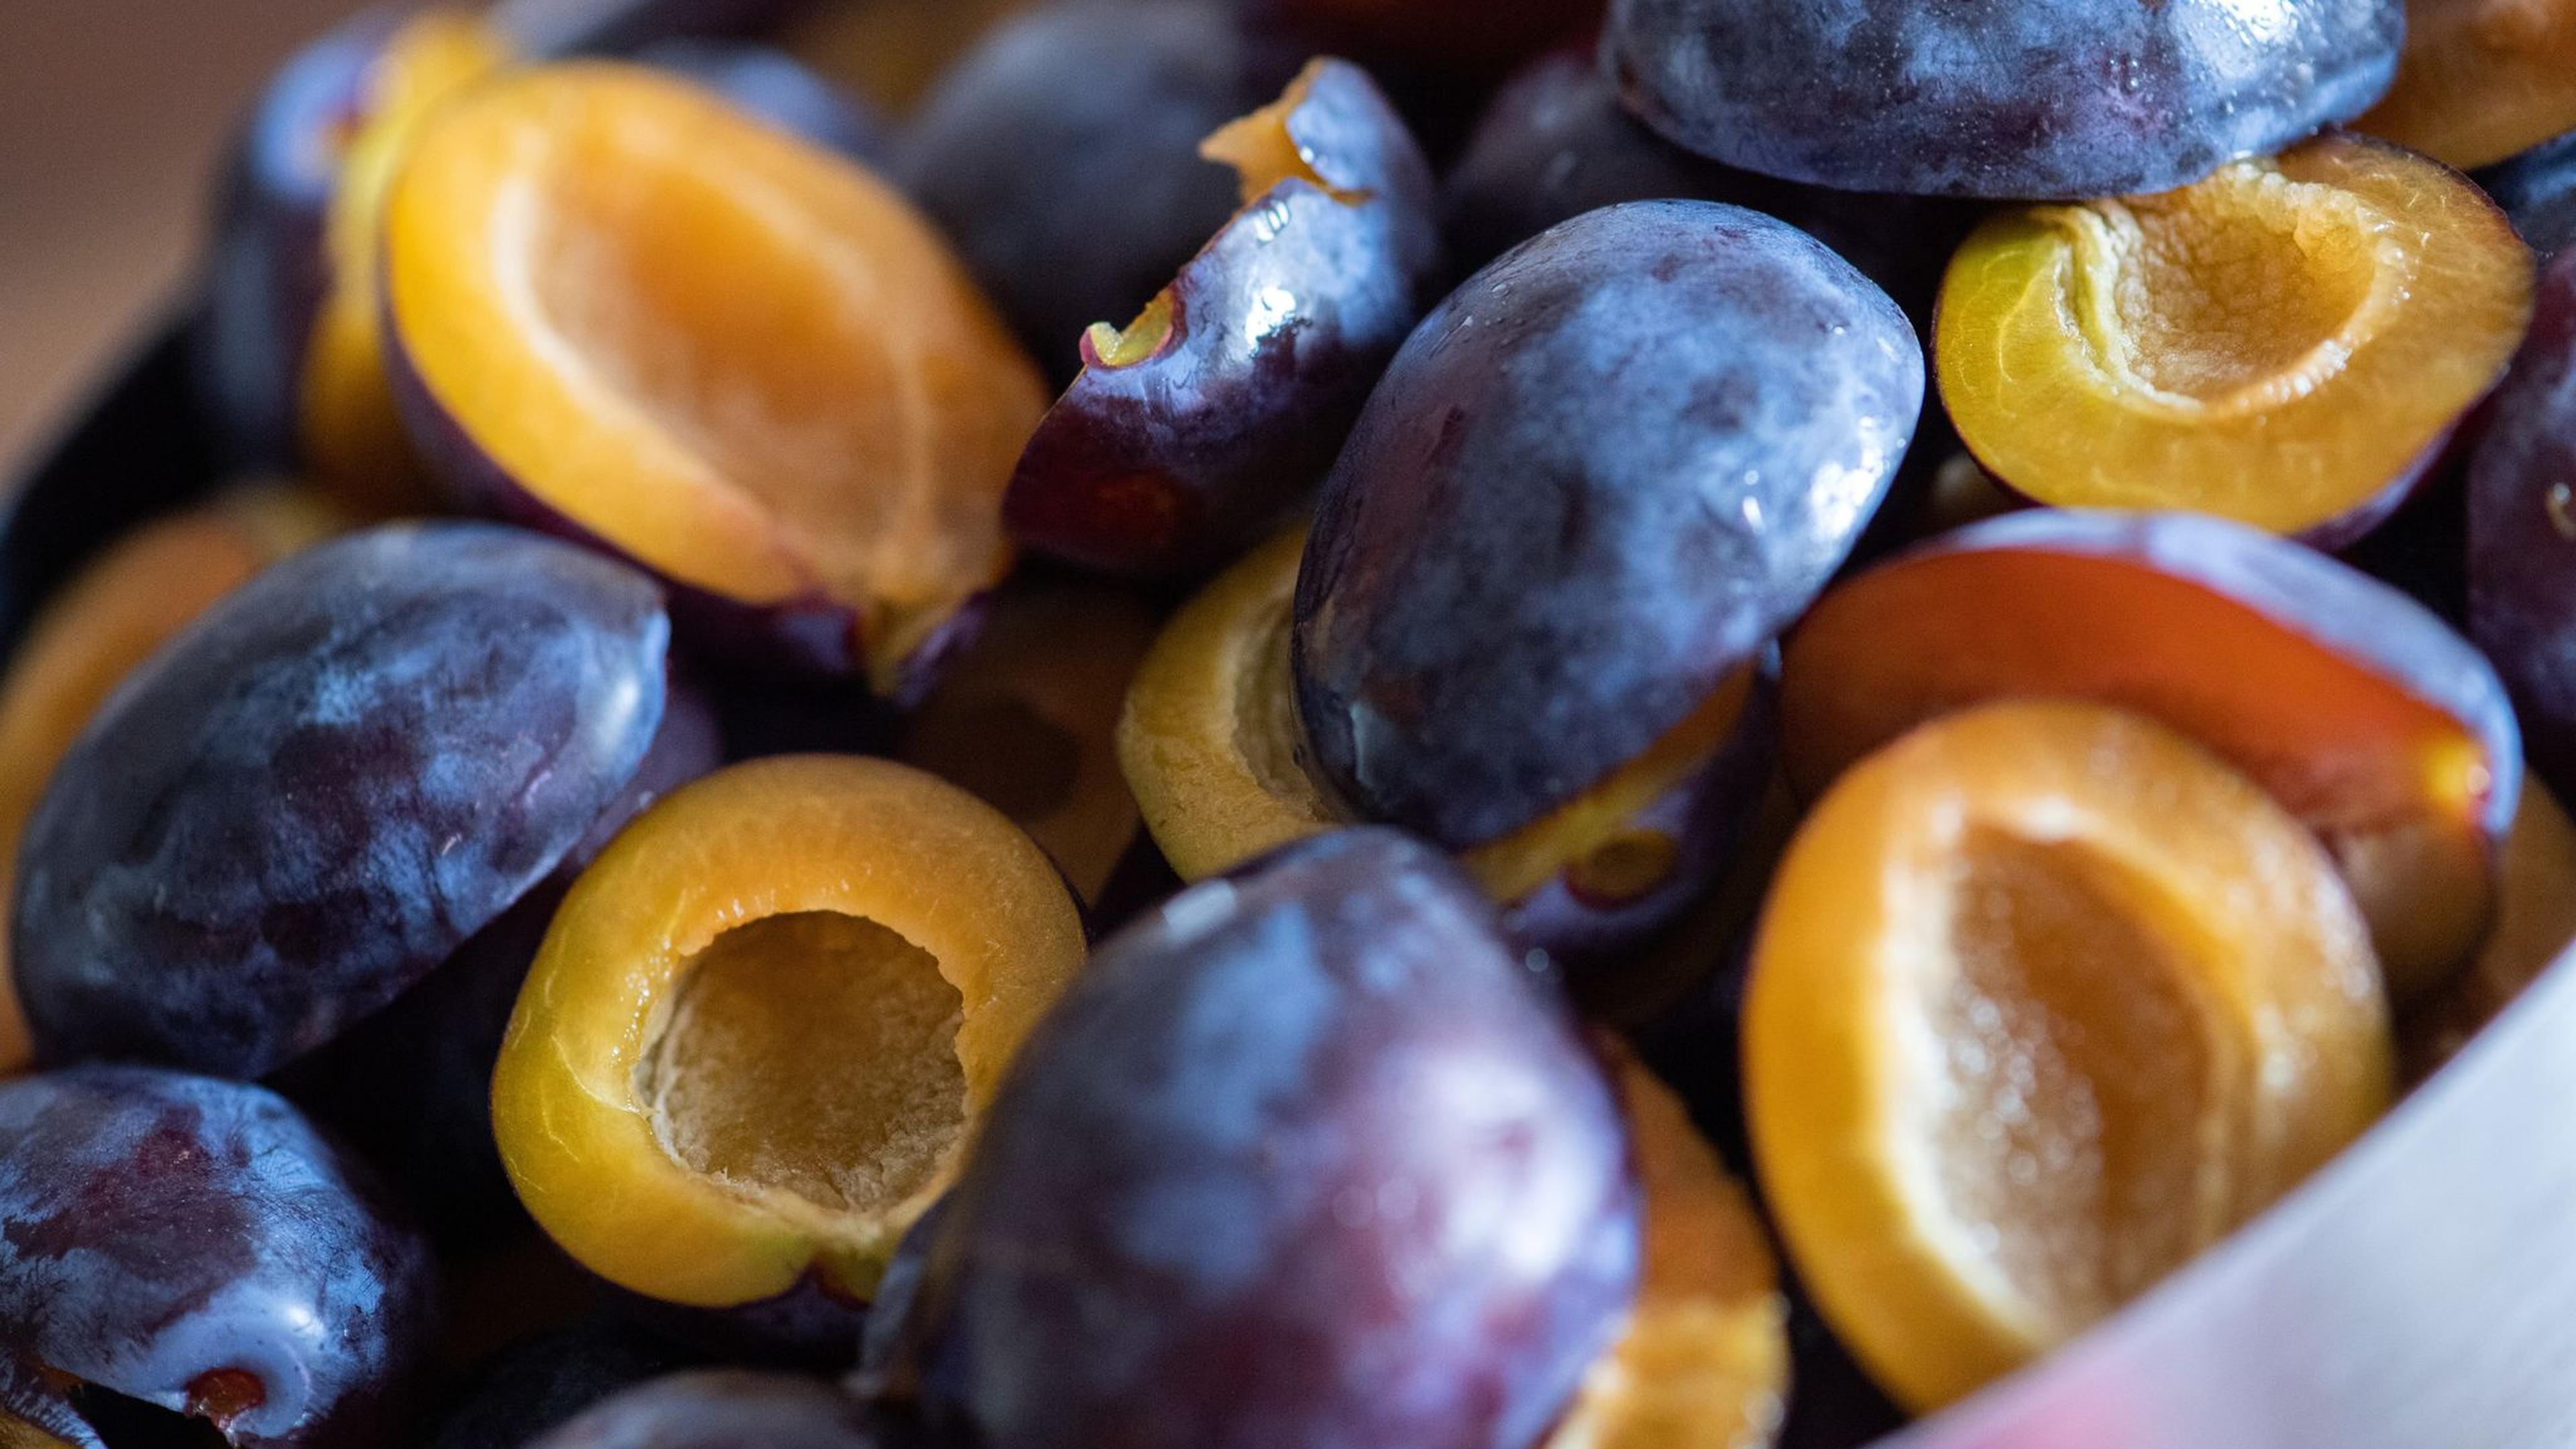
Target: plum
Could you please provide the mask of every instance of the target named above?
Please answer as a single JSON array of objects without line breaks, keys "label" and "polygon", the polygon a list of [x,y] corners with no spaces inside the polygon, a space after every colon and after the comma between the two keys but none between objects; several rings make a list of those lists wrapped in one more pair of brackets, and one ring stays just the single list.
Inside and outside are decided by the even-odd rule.
[{"label": "plum", "polygon": [[527,1449],[785,1449],[891,1449],[897,1441],[870,1410],[822,1384],[798,1377],[738,1370],[694,1370],[671,1375],[622,1391],[527,1445]]},{"label": "plum", "polygon": [[1780,217],[1810,232],[1884,287],[1927,331],[1930,305],[1947,252],[1969,223],[1961,204],[1917,197],[1835,191],[1801,185],[1707,160],[1667,142],[1626,112],[1615,88],[1587,51],[1559,50],[1533,62],[1497,91],[1444,183],[1447,237],[1459,267],[1476,268],[1547,228],[1599,207],[1635,200],[1690,198],[1733,203]]},{"label": "plum", "polygon": [[2475,174],[2475,178],[2504,211],[2526,243],[2546,261],[2576,239],[2576,132],[2544,142]]},{"label": "plum", "polygon": [[1612,0],[1602,53],[1632,111],[1676,143],[1735,166],[1835,188],[1981,197],[2094,197],[2160,191],[2194,181],[2228,159],[2269,152],[2365,109],[2390,87],[2405,23],[2401,0],[2173,0],[2150,6],[2115,0],[2020,0],[1968,6],[1949,0],[1833,0]]},{"label": "plum", "polygon": [[441,1417],[428,1441],[429,1449],[517,1449],[616,1392],[692,1365],[695,1356],[661,1337],[613,1316],[600,1315],[516,1341],[488,1357],[457,1390],[457,1403]]},{"label": "plum", "polygon": [[640,574],[580,550],[490,524],[385,525],[305,551],[229,595],[145,664],[108,702],[64,760],[27,830],[17,886],[12,958],[42,1059],[121,1055],[244,1077],[262,1074],[322,1044],[417,981],[551,873],[633,780],[663,717],[668,625],[657,590]]},{"label": "plum", "polygon": [[229,1444],[292,1449],[377,1446],[400,1431],[436,1318],[432,1263],[424,1243],[395,1217],[362,1172],[269,1090],[144,1067],[90,1066],[0,1084],[0,1399],[0,1441],[20,1442],[13,1419],[76,1449],[104,1449],[83,1411],[87,1387],[211,1421]]},{"label": "plum", "polygon": [[1454,850],[1480,846],[1527,825],[1600,783],[1688,718],[1798,613],[1844,558],[1883,494],[1916,423],[1924,386],[1922,354],[1907,320],[1882,291],[1812,238],[1773,218],[1718,203],[1652,200],[1592,211],[1521,246],[1467,282],[1424,321],[1390,367],[1324,487],[1296,589],[1292,645],[1295,698],[1318,775],[1358,815],[1415,830]]},{"label": "plum", "polygon": [[1253,10],[1273,16],[1321,42],[1373,63],[1392,63],[1469,76],[1503,74],[1537,50],[1583,37],[1599,25],[1602,0],[1238,0]]},{"label": "plum", "polygon": [[699,82],[747,113],[857,161],[877,166],[887,159],[892,142],[887,121],[863,101],[826,81],[784,51],[758,44],[696,40],[668,40],[642,49],[636,59]]},{"label": "plum", "polygon": [[1025,543],[1087,565],[1128,574],[1198,571],[1243,552],[1300,502],[1329,466],[1370,389],[1443,281],[1431,169],[1400,117],[1363,71],[1341,60],[1318,59],[1274,103],[1213,133],[1200,153],[1237,169],[1243,208],[1124,329],[1098,323],[1081,339],[1082,372],[1032,435],[1005,500],[1005,520]]},{"label": "plum", "polygon": [[2485,434],[2472,454],[2468,486],[2470,632],[2505,679],[2520,713],[2526,751],[2536,774],[2564,797],[2576,790],[2576,256],[2562,255],[2543,274],[2533,326],[2492,406]]},{"label": "plum", "polygon": [[2394,84],[2383,101],[2355,122],[2356,127],[2463,169],[2493,164],[2576,126],[2576,89],[2568,83],[2569,68],[2576,63],[2576,12],[2562,5],[2516,0],[2409,0],[2404,50]]},{"label": "plum", "polygon": [[1231,877],[1194,886],[1107,943],[1028,1043],[946,1207],[883,1385],[932,1431],[990,1448],[1114,1444],[1140,1449],[1347,1444],[1503,1449],[1529,1445],[1561,1413],[1584,1369],[1618,1333],[1640,1272],[1639,1202],[1617,1099],[1560,1001],[1505,941],[1473,885],[1434,852],[1391,831],[1363,827],[1293,844]]},{"label": "plum", "polygon": [[1272,48],[1244,27],[1221,0],[1132,0],[1042,8],[997,27],[943,79],[904,139],[892,174],[955,242],[1008,321],[1058,384],[1070,380],[1078,363],[1076,344],[1090,324],[1133,317],[1226,222],[1236,207],[1235,183],[1224,169],[1195,159],[1200,139],[1277,94],[1304,56]]}]

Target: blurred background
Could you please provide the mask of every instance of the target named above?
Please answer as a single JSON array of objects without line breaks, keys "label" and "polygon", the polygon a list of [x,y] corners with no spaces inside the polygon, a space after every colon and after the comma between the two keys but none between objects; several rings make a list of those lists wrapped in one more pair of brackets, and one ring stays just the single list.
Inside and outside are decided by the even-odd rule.
[{"label": "blurred background", "polygon": [[201,236],[217,157],[265,74],[302,41],[362,5],[362,0],[0,0],[0,477],[8,476],[181,286]]}]

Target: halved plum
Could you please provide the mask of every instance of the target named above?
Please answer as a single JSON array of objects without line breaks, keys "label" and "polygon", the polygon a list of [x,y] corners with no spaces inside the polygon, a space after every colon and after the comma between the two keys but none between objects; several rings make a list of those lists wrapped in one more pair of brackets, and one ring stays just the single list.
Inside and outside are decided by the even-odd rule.
[{"label": "halved plum", "polygon": [[2405,44],[2392,88],[2380,103],[2353,123],[2356,128],[2423,152],[2460,169],[2489,165],[2576,127],[2576,9],[2530,0],[2408,0]]},{"label": "halved plum", "polygon": [[1403,122],[1363,71],[1341,60],[1317,59],[1277,102],[1217,130],[1201,145],[1201,156],[1236,169],[1243,207],[1125,329],[1098,323],[1081,340],[1082,373],[1040,423],[1010,485],[1004,517],[1022,543],[1092,567],[1133,575],[1193,571],[1233,557],[1279,523],[1322,478],[1376,380],[1432,299],[1442,268],[1433,174]]},{"label": "halved plum", "polygon": [[2548,788],[2536,781],[2527,783],[2504,849],[2494,926],[2472,963],[2432,996],[2414,1004],[2398,1021],[2400,1055],[2408,1082],[2420,1082],[2449,1060],[2576,944],[2576,825]]},{"label": "halved plum", "polygon": [[2531,255],[2483,192],[2439,164],[2369,139],[2337,134],[2270,159],[2235,162],[2199,183],[2166,194],[2010,211],[1990,219],[1956,255],[1943,286],[1933,345],[1941,396],[1967,448],[2004,485],[2049,505],[2203,510],[2335,548],[2385,519],[2430,466],[2460,420],[2498,381],[2531,316]]},{"label": "halved plum", "polygon": [[2476,650],[2413,600],[2325,556],[2237,525],[2195,515],[2031,511],[1978,524],[1869,571],[1829,593],[1791,635],[1783,655],[1783,739],[1791,780],[1811,799],[1860,758],[1928,718],[1988,699],[2036,695],[2090,699],[2137,711],[2195,738],[2261,784],[2325,841],[2361,904],[2394,993],[2411,996],[2433,985],[2475,951],[2493,916],[2495,858],[2521,791],[2519,736],[2500,680]]},{"label": "halved plum", "polygon": [[[1120,764],[1148,826],[1177,875],[1193,881],[1221,873],[1278,846],[1351,821],[1311,772],[1289,682],[1289,620],[1305,534],[1292,529],[1222,575],[1173,617],[1136,674],[1117,733]],[[1773,670],[1759,660],[1726,677],[1684,720],[1599,784],[1519,830],[1459,855],[1462,864],[1507,911],[1507,923],[1524,940],[1589,965],[1673,922],[1723,870],[1758,808],[1774,745]]]},{"label": "halved plum", "polygon": [[46,604],[12,654],[0,687],[0,1077],[22,1071],[33,1060],[33,1047],[8,967],[9,898],[21,836],[57,766],[109,693],[141,663],[212,604],[270,564],[347,526],[345,517],[319,494],[255,486],[232,493],[209,505],[145,525],[107,548]]},{"label": "halved plum", "polygon": [[425,452],[463,496],[489,510],[629,557],[674,585],[674,621],[717,658],[868,677],[882,693],[902,693],[963,609],[1010,565],[998,511],[1011,464],[1042,406],[1035,374],[931,226],[864,169],[741,115],[694,86],[643,68],[596,62],[524,69],[456,100],[423,132],[393,191],[386,220],[386,303],[406,417]]},{"label": "halved plum", "polygon": [[2533,327],[2493,408],[2470,462],[2466,497],[2469,629],[2513,690],[2532,768],[2563,796],[2576,789],[2576,256],[2561,256],[2545,273]]},{"label": "halved plum", "polygon": [[576,1260],[621,1287],[679,1304],[720,1309],[760,1303],[811,1285],[844,1299],[865,1300],[904,1228],[947,1186],[1021,1038],[1083,962],[1079,913],[1044,851],[994,809],[923,772],[880,760],[808,755],[734,765],[673,794],[641,816],[582,875],[557,913],[514,1012],[492,1083],[493,1124],[510,1177],[532,1215]]},{"label": "halved plum", "polygon": [[1084,902],[1095,905],[1140,836],[1141,816],[1118,768],[1116,732],[1130,683],[1156,636],[1157,619],[1141,602],[1108,588],[1065,583],[1013,584],[997,594],[972,642],[921,705],[904,718],[895,755],[964,789],[1011,817],[1051,856]]},{"label": "halved plum", "polygon": [[2165,726],[2093,704],[2025,700],[1984,705],[1924,725],[1847,773],[1805,822],[1775,882],[1754,953],[1743,1026],[1749,1121],[1765,1196],[1809,1291],[1875,1377],[1917,1411],[1941,1406],[2072,1338],[2276,1200],[2370,1125],[2392,1098],[2389,1015],[2360,915],[2315,839],[2250,781]]}]

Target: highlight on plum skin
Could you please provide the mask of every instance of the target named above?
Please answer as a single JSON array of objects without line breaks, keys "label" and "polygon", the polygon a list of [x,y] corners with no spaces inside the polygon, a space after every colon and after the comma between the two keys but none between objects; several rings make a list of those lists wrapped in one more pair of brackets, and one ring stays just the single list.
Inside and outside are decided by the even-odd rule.
[{"label": "highlight on plum skin", "polygon": [[1313,61],[1278,100],[1211,133],[1199,155],[1237,170],[1242,208],[1124,328],[1098,322],[1080,340],[1083,370],[1036,428],[1005,498],[1005,519],[1024,544],[1094,568],[1135,575],[1199,571],[1242,552],[1302,502],[1329,467],[1366,396],[1443,281],[1433,173],[1402,119],[1359,67],[1329,58]]},{"label": "highlight on plum skin", "polygon": [[2393,994],[2413,998],[2436,986],[2475,952],[2494,911],[2497,858],[2521,788],[2521,746],[2512,711],[2496,673],[2467,641],[2410,598],[2312,550],[2216,519],[2193,515],[2031,510],[1963,529],[1857,575],[1828,594],[1788,638],[1782,679],[1784,758],[1791,779],[1811,799],[1869,752],[1945,711],[2012,696],[2076,697],[2137,711],[2195,738],[2260,783],[2326,843],[2362,908]]},{"label": "highlight on plum skin", "polygon": [[2388,1008],[2360,914],[2316,840],[2251,782],[2165,726],[2095,705],[2024,699],[1962,710],[1903,737],[1844,776],[1804,823],[1774,883],[1755,946],[1743,1022],[1748,1117],[1765,1196],[1805,1285],[1874,1376],[1917,1412],[1940,1407],[2067,1342],[2252,1217],[2365,1130],[2392,1100],[2394,1068]]},{"label": "highlight on plum skin", "polygon": [[946,1187],[1021,1038],[1083,961],[1080,914],[1045,852],[992,807],[920,771],[881,760],[806,755],[738,764],[681,789],[644,813],[580,877],[558,911],[520,995],[492,1083],[493,1124],[510,1178],[536,1222],[582,1265],[624,1289],[690,1307],[742,1309],[813,1285],[843,1300],[865,1301],[903,1229]]},{"label": "highlight on plum skin", "polygon": [[866,679],[887,697],[906,695],[1013,557],[998,516],[1011,465],[1042,407],[1036,374],[941,237],[892,187],[853,163],[750,119],[699,88],[642,67],[583,61],[524,69],[459,97],[421,135],[388,203],[384,263],[396,382],[414,438],[459,497],[476,507],[634,561],[670,585],[681,635],[734,665]]},{"label": "highlight on plum skin", "polygon": [[66,1449],[103,1449],[89,1395],[99,1390],[209,1423],[225,1442],[268,1449],[370,1449],[400,1435],[411,1422],[436,1330],[438,1290],[428,1250],[357,1164],[318,1135],[290,1105],[263,1087],[141,1067],[85,1066],[0,1084],[0,1289],[0,1439]]},{"label": "highlight on plum skin", "polygon": [[2429,470],[2460,421],[2500,380],[2531,315],[2533,280],[2530,253],[2483,192],[2435,162],[2363,137],[2336,134],[2268,159],[2231,163],[2199,183],[2165,194],[2013,210],[1993,216],[1960,248],[1943,285],[1933,347],[1941,397],[1968,450],[2004,486],[2049,506],[2203,510],[2336,549],[2386,520]]},{"label": "highlight on plum skin", "polygon": [[1564,1411],[1589,1364],[1616,1338],[1640,1272],[1639,1199],[1617,1095],[1552,988],[1528,970],[1474,887],[1434,851],[1391,831],[1362,827],[1291,845],[1232,876],[1199,884],[1110,939],[1029,1041],[945,1206],[884,1379],[887,1393],[929,1429],[1000,1449],[1078,1442],[1164,1449],[1340,1442],[1444,1448],[1533,1443]]}]

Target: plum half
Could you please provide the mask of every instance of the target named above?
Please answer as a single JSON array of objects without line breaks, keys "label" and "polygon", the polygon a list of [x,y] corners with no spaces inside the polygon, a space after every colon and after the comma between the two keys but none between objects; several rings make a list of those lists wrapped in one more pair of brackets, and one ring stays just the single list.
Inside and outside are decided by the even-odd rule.
[{"label": "plum half", "polygon": [[83,1067],[0,1085],[0,1375],[0,1442],[36,1449],[106,1449],[88,1397],[96,1389],[205,1421],[238,1449],[372,1449],[402,1436],[436,1326],[436,1285],[427,1248],[390,1210],[367,1177],[275,1094],[256,1086],[139,1067]]},{"label": "plum half", "polygon": [[2492,164],[2576,127],[2576,12],[2562,5],[2521,0],[2408,0],[2405,45],[2393,85],[2384,99],[2354,125],[2464,169]]},{"label": "plum half", "polygon": [[2406,19],[2400,0],[2017,0],[1968,6],[1937,0],[1828,5],[1796,0],[1612,0],[1602,51],[1632,111],[1678,144],[1741,168],[1841,189],[2001,198],[2092,197],[2170,190],[2238,157],[2268,153],[2364,110],[2388,89]]},{"label": "plum half", "polygon": [[1322,491],[1296,589],[1290,640],[1296,714],[1325,794],[1354,816],[1396,824],[1457,852],[1486,846],[1569,804],[1695,716],[1821,589],[1877,506],[1918,421],[1924,370],[1912,327],[1883,291],[1808,235],[1770,217],[1718,203],[1654,200],[1596,210],[1540,235],[1470,279],[1428,316],[1389,368]]},{"label": "plum half", "polygon": [[1559,1000],[1524,966],[1474,887],[1435,853],[1390,831],[1359,828],[1292,845],[1232,877],[1195,886],[1108,942],[1030,1039],[945,1207],[884,1386],[920,1411],[929,1430],[994,1449],[1075,1444],[1164,1449],[1339,1443],[1462,1449],[1532,1444],[1565,1409],[1586,1367],[1614,1338],[1638,1284],[1639,1200],[1616,1094]]},{"label": "plum half", "polygon": [[1237,170],[1242,208],[1125,329],[1098,323],[1080,341],[1083,370],[1032,435],[1005,500],[1005,521],[1024,544],[1090,566],[1134,575],[1190,571],[1233,557],[1276,525],[1320,481],[1376,379],[1433,298],[1441,267],[1433,173],[1403,122],[1364,72],[1344,61],[1316,60],[1276,103],[1213,132],[1200,154]]},{"label": "plum half", "polygon": [[133,1057],[227,1075],[258,1076],[320,1046],[418,981],[553,872],[631,785],[663,720],[668,628],[659,592],[636,571],[563,544],[490,524],[384,525],[301,552],[233,591],[141,666],[105,704],[64,759],[25,833],[13,914],[12,964],[42,1060]]},{"label": "plum half", "polygon": [[912,688],[967,604],[999,579],[1011,560],[998,515],[1011,464],[1042,406],[1035,374],[930,224],[861,167],[741,115],[701,89],[641,67],[592,62],[525,69],[458,98],[420,135],[387,206],[385,302],[405,416],[424,452],[462,496],[485,510],[630,558],[673,586],[675,624],[713,657],[867,679],[888,695]]},{"label": "plum half", "polygon": [[1942,398],[1966,446],[1998,481],[2038,502],[2060,506],[2197,509],[2337,548],[2384,520],[2428,469],[2460,420],[2499,380],[2531,315],[2532,260],[2508,223],[2476,187],[2436,163],[2364,138],[2335,135],[2269,160],[2239,162],[2171,194],[2012,211],[1992,218],[1957,253],[1943,286],[1933,348]]},{"label": "plum half", "polygon": [[2410,996],[2437,982],[2476,948],[2493,914],[2495,859],[2520,791],[2520,739],[2500,680],[2475,649],[2412,599],[2325,556],[2248,529],[2196,515],[2030,511],[1972,526],[1862,574],[1828,594],[1790,636],[1783,655],[1783,756],[1793,782],[1812,799],[1854,762],[1922,721],[1981,700],[2034,695],[2091,699],[2149,715],[2198,740],[2258,782],[2325,841],[2360,903],[2394,992]]},{"label": "plum half", "polygon": [[1909,733],[1845,774],[1803,824],[1774,882],[1753,955],[1742,1024],[1748,1119],[1765,1196],[1808,1290],[1878,1381],[1917,1411],[1939,1407],[2071,1339],[2283,1195],[2376,1120],[2394,1092],[2388,1009],[2360,915],[2315,838],[2249,780],[2180,735],[2144,718],[2087,703],[2019,699],[1959,711]]},{"label": "plum half", "polygon": [[888,761],[807,755],[738,764],[677,791],[636,819],[580,877],[556,914],[517,1002],[492,1082],[493,1126],[512,1182],[538,1223],[581,1264],[623,1288],[684,1306],[732,1309],[807,1290],[864,1301],[906,1225],[945,1187],[1021,1038],[1083,961],[1079,913],[1047,855],[996,810],[932,776]]}]

